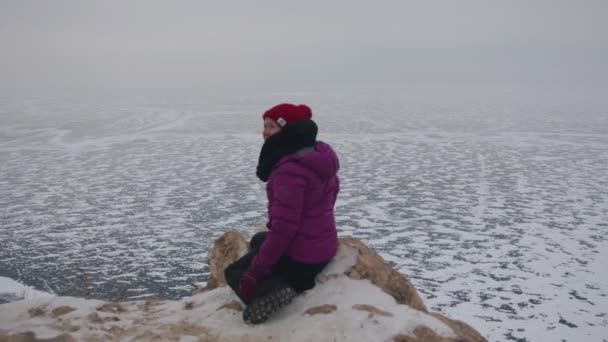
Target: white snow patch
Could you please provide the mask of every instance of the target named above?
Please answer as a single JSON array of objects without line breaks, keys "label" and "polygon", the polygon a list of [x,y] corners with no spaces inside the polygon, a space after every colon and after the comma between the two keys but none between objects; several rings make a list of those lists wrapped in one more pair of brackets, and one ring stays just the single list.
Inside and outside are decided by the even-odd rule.
[{"label": "white snow patch", "polygon": [[41,298],[52,297],[55,295],[50,293],[38,290],[30,286],[25,285],[21,283],[10,278],[0,277],[0,295],[4,294],[11,295],[17,298],[22,299],[28,299]]},{"label": "white snow patch", "polygon": [[[11,303],[0,306],[0,329],[14,333],[28,331],[36,333],[38,338],[48,338],[60,334],[53,328],[56,319],[48,314],[28,319],[28,309],[35,307],[44,308],[47,313],[60,306],[67,305],[77,310],[61,316],[63,322],[69,321],[71,325],[80,327],[92,324],[86,318],[95,311],[100,317],[118,316],[121,320],[94,324],[101,332],[105,326],[117,326],[124,329],[139,326],[142,332],[153,327],[161,328],[163,324],[192,324],[207,328],[213,333],[220,333],[224,340],[239,340],[247,336],[248,341],[265,340],[271,337],[275,340],[303,341],[341,339],[351,341],[387,341],[399,334],[411,335],[416,327],[423,325],[443,336],[454,337],[453,331],[446,325],[431,315],[413,309],[405,305],[397,304],[395,299],[367,280],[355,280],[342,276],[322,284],[296,298],[293,303],[278,312],[265,323],[255,326],[244,324],[240,312],[229,309],[220,309],[223,305],[239,299],[229,288],[224,287],[177,301],[165,301],[154,307],[154,315],[145,315],[141,310],[141,302],[124,302],[119,304],[127,310],[123,313],[108,313],[95,310],[105,302],[71,297],[38,298]],[[305,313],[307,309],[326,304],[336,306],[336,311],[328,314],[309,315]],[[377,309],[390,313],[390,316],[353,309],[358,304],[372,305]],[[77,339],[86,339],[90,330],[82,328],[70,334]],[[341,266],[347,266],[350,252],[344,251]],[[192,302],[192,307],[189,311],[183,308],[187,302]],[[185,332],[183,338],[192,338]]]}]

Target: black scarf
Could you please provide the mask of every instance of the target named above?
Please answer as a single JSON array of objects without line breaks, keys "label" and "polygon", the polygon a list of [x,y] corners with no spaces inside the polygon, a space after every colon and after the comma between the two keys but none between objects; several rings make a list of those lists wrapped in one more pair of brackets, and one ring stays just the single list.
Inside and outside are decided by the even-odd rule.
[{"label": "black scarf", "polygon": [[263,145],[260,154],[256,174],[263,182],[267,181],[274,166],[282,157],[294,153],[303,148],[308,147],[313,147],[315,143],[318,129],[317,125],[312,120],[307,119],[297,121],[286,126],[278,133],[273,135],[266,140]]}]

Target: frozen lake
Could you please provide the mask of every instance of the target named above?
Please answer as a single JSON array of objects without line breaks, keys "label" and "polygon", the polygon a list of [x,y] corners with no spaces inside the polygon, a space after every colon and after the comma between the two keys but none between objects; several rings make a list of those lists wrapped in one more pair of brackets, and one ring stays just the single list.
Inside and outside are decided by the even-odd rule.
[{"label": "frozen lake", "polygon": [[411,279],[431,309],[472,324],[492,341],[608,341],[608,103],[599,92],[527,89],[442,89],[421,87],[415,89],[367,88],[219,96],[202,93],[188,96],[106,97],[44,96],[46,97],[0,97],[0,275],[58,295],[137,299],[155,296],[176,298],[187,295],[207,281],[206,254],[214,239],[229,229],[249,232],[254,225],[265,222],[265,186],[254,175],[261,143],[261,113],[268,107],[282,101],[309,103],[320,128],[319,138],[332,144],[340,156],[342,187],[336,213],[340,234],[358,236]]}]

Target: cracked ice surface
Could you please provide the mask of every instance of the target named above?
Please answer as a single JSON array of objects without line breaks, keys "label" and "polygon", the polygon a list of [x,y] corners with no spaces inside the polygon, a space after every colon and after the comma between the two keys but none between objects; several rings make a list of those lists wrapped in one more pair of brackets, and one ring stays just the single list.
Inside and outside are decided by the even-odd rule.
[{"label": "cracked ice surface", "polygon": [[265,221],[265,191],[254,172],[261,141],[260,118],[264,108],[284,100],[311,104],[320,127],[320,138],[332,144],[340,155],[342,188],[335,215],[341,234],[361,238],[412,280],[431,309],[470,323],[492,340],[599,340],[608,330],[608,268],[608,121],[605,103],[588,103],[581,95],[548,94],[532,99],[499,93],[438,93],[421,97],[422,92],[347,90],[238,97],[233,96],[184,101],[81,99],[54,97],[20,100],[4,98],[0,104],[0,274],[46,291],[62,295],[135,299],[156,296],[175,298],[188,295],[207,280],[206,253],[215,238],[228,230],[250,231],[252,226]]}]

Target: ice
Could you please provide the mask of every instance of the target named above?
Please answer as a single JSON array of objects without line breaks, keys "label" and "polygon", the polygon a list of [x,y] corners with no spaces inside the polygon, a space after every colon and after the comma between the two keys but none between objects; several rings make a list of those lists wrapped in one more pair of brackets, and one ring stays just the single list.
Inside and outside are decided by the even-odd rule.
[{"label": "ice", "polygon": [[340,234],[361,238],[413,281],[431,309],[469,322],[493,341],[512,339],[543,340],[597,340],[608,327],[608,260],[608,126],[607,103],[591,93],[563,91],[537,98],[533,89],[507,91],[449,89],[456,93],[446,98],[435,96],[449,92],[408,89],[353,90],[348,88],[301,92],[258,94],[241,98],[202,96],[201,102],[111,101],[48,97],[30,102],[3,98],[0,103],[0,274],[51,293],[107,299],[157,296],[180,298],[207,281],[208,271],[205,260],[213,240],[229,229],[249,233],[252,227],[266,221],[265,187],[254,174],[262,139],[260,129],[262,110],[282,100],[310,104],[320,127],[319,138],[333,145],[341,159],[341,191],[335,212]]}]

